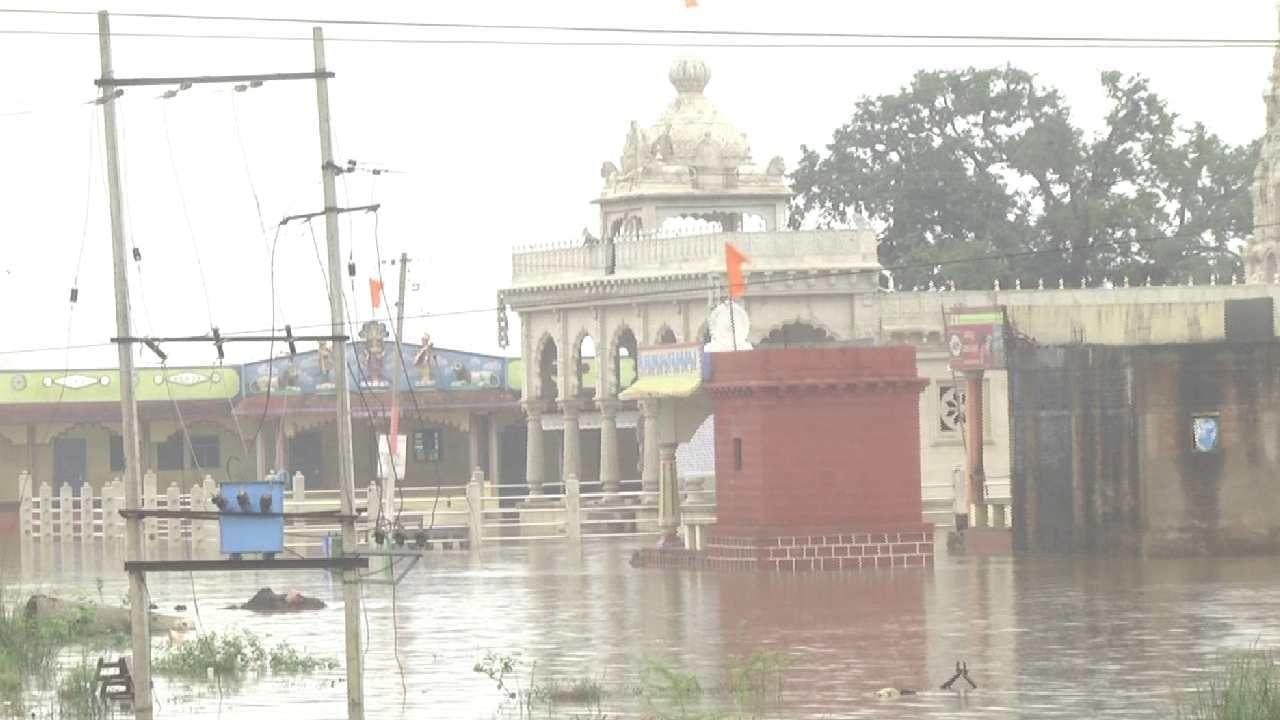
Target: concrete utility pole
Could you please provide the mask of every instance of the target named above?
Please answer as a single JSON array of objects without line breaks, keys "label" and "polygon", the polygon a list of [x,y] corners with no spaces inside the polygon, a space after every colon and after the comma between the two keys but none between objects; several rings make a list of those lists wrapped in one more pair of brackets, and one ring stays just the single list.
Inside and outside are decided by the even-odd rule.
[{"label": "concrete utility pole", "polygon": [[[355,526],[355,492],[349,384],[345,336],[345,315],[335,178],[337,168],[333,160],[329,103],[322,28],[313,29],[313,37],[320,147],[327,248],[334,364],[339,465],[338,470],[342,518],[341,529],[343,553],[354,552],[357,546]],[[354,569],[343,569],[342,577],[345,623],[348,717],[352,720],[364,720],[363,665],[360,636],[361,602],[358,571]]]},{"label": "concrete utility pole", "polygon": [[[122,191],[120,173],[115,101],[119,95],[114,84],[102,82],[100,100],[103,110],[109,193],[116,309],[116,329],[119,339],[132,336],[129,306],[129,294]],[[133,710],[137,720],[150,720],[153,716],[149,600],[144,571],[136,570],[128,574],[128,592],[131,619],[132,675],[134,687]],[[118,344],[119,386],[122,417],[122,435],[125,457],[125,508],[131,512],[141,509],[142,478],[138,430],[138,415],[133,383],[133,343],[121,340]],[[109,14],[103,11],[98,13],[101,76],[104,81],[113,79]],[[126,519],[126,560],[143,560],[142,517],[131,513]]]},{"label": "concrete utility pole", "polygon": [[[398,475],[404,470],[394,462],[397,450],[400,413],[399,396],[402,380],[407,374],[403,358],[403,335],[404,309],[408,259],[407,254],[402,252],[400,258],[398,298],[396,309],[395,341],[397,369],[392,386],[391,415],[388,442],[388,448],[391,459],[383,501],[384,505],[383,514],[387,519],[394,518],[394,501]],[[413,392],[412,386],[408,389]]]}]

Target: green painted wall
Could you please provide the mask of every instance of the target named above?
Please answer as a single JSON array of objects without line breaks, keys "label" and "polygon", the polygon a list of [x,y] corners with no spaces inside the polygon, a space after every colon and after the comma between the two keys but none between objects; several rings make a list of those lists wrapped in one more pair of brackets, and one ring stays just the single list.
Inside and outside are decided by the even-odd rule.
[{"label": "green painted wall", "polygon": [[[119,370],[73,370],[68,372],[45,370],[41,371],[14,371],[0,372],[0,404],[76,402],[119,402]],[[166,370],[158,368],[145,368],[137,371],[136,394],[139,401],[222,399],[236,398],[240,389],[239,371],[230,367],[206,368],[177,368]]]}]

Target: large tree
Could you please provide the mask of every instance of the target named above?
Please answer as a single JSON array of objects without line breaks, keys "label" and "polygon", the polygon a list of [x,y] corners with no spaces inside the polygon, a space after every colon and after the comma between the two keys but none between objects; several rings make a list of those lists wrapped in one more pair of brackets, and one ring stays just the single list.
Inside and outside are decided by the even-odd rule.
[{"label": "large tree", "polygon": [[836,131],[825,155],[805,147],[793,181],[792,225],[847,226],[859,215],[870,219],[880,235],[880,259],[900,287],[955,283],[958,287],[1011,287],[1014,281],[1080,284],[1081,279],[1164,283],[1238,272],[1241,266],[1237,251],[1251,231],[1252,212],[1248,189],[1257,159],[1257,143],[1232,147],[1199,124],[1183,124],[1143,78],[1106,72],[1100,78],[1109,103],[1103,132],[1091,136],[1073,125],[1062,95],[1024,70],[1005,68],[919,72],[899,93],[860,100],[850,122]]}]

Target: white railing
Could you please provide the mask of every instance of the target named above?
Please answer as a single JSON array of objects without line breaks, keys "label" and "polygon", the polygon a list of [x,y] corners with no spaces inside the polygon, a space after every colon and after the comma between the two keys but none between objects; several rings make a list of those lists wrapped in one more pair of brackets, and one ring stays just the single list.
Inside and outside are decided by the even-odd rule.
[{"label": "white railing", "polygon": [[875,234],[866,230],[813,230],[809,231],[727,232],[665,237],[647,237],[615,240],[611,245],[603,242],[515,251],[512,257],[512,277],[514,285],[527,285],[550,280],[604,276],[610,246],[615,274],[625,274],[663,270],[678,266],[684,272],[723,272],[723,245],[730,242],[752,259],[751,272],[759,272],[830,268],[877,267]]},{"label": "white railing", "polygon": [[[998,476],[987,476],[984,486],[984,503],[989,527],[1012,527],[1012,510],[1011,477],[1006,475]],[[923,517],[937,525],[949,527],[954,526],[953,485],[949,482],[935,482],[922,484]],[[979,514],[974,507],[970,507],[970,526],[975,526],[974,520]]]},{"label": "white railing", "polygon": [[[424,545],[424,549],[469,547],[480,548],[483,544],[653,536],[661,532],[656,491],[584,492],[575,477],[566,478],[559,493],[529,494],[527,485],[493,485],[477,470],[465,486],[399,487],[390,517],[385,516],[378,486],[374,482],[356,490],[356,504],[365,510],[356,528],[362,544],[370,544],[379,529],[393,540],[399,527],[405,545]],[[24,494],[20,511],[21,536],[27,541],[116,541],[124,539],[124,521],[119,512],[124,506],[123,482],[118,478],[107,483],[99,495],[86,483],[77,495],[65,484],[55,496],[46,481],[35,494]],[[284,513],[316,513],[315,517],[286,519],[286,544],[293,549],[324,546],[325,540],[341,531],[337,520],[321,514],[340,510],[339,492],[334,489],[308,489],[302,474],[294,474],[284,500]],[[183,494],[175,483],[162,494],[155,491],[155,476],[150,472],[144,480],[143,508],[212,511],[217,485],[209,475],[191,492]],[[217,520],[151,518],[144,521],[145,539],[154,542],[218,543]],[[715,521],[715,490],[702,488],[705,478],[691,478],[682,496],[682,520],[687,538],[694,538],[701,526]],[[19,487],[30,487],[30,477],[20,476]]]}]

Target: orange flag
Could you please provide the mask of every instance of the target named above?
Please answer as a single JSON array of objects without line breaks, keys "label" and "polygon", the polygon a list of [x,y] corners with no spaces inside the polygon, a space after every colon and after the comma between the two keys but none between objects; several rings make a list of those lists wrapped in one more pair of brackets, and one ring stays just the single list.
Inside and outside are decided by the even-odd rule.
[{"label": "orange flag", "polygon": [[730,243],[726,242],[725,247],[726,263],[729,294],[732,299],[743,295],[745,291],[745,284],[742,273],[742,265],[750,260]]},{"label": "orange flag", "polygon": [[692,8],[697,7],[697,0],[685,0],[686,8]]},{"label": "orange flag", "polygon": [[375,309],[380,308],[383,285],[381,281],[376,279],[370,278],[369,281],[371,296],[372,307]]}]

